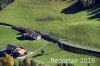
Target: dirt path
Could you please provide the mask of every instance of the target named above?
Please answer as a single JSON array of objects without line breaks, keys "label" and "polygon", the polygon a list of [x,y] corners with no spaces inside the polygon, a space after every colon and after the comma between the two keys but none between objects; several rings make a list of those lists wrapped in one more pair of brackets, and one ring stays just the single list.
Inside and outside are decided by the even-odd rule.
[{"label": "dirt path", "polygon": [[[27,55],[20,57],[16,58],[18,59],[22,59],[26,58],[26,57],[31,55],[39,51],[48,44],[43,44],[42,46],[35,51],[33,52],[31,52]],[[51,66],[49,65],[44,63],[44,62],[37,60],[35,60],[36,62],[44,64],[47,66]]]},{"label": "dirt path", "polygon": [[28,56],[33,54],[34,53],[35,53],[39,51],[48,44],[43,44],[42,46],[35,51],[33,52],[31,52],[27,55],[20,57],[17,58],[19,59],[23,59]]},{"label": "dirt path", "polygon": [[23,59],[30,55],[31,55],[35,52],[30,52],[29,54],[21,57],[18,57],[18,59]]},{"label": "dirt path", "polygon": [[4,27],[11,28],[13,27],[1,25],[0,26]]}]

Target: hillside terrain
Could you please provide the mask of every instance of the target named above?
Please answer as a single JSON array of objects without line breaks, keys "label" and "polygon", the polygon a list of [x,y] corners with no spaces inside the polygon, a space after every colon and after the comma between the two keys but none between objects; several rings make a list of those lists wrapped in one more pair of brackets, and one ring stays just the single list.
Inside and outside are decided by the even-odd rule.
[{"label": "hillside terrain", "polygon": [[[99,50],[100,52],[100,23],[99,18],[93,18],[89,19],[96,14],[90,14],[92,13],[91,9],[81,10],[83,11],[77,11],[77,7],[72,8],[71,6],[77,2],[75,1],[69,2],[63,1],[59,1],[41,0],[16,0],[16,1],[5,8],[1,11],[0,12],[0,22],[7,23],[12,25],[24,27],[29,28],[43,32],[51,35],[58,38],[63,42],[77,46],[89,48],[91,48],[95,50]],[[51,57],[54,58],[62,58],[60,59],[69,58],[96,58],[96,63],[91,63],[91,66],[99,66],[100,58],[94,56],[82,54],[78,54],[70,52],[64,50],[60,50],[61,48],[56,44],[49,42],[48,42],[44,40],[36,40],[32,41],[28,40],[19,40],[16,38],[20,36],[18,31],[14,30],[13,29],[2,26],[0,26],[0,50],[4,50],[9,43],[20,45],[27,49],[27,50],[35,52],[37,50],[42,46],[45,45],[42,49],[46,50],[46,54],[45,56],[41,56],[33,58],[35,60],[37,60],[49,65],[51,66],[55,65],[50,62]],[[83,63],[76,63],[73,65],[78,66],[87,66],[87,63],[81,64]],[[35,55],[41,52],[38,51],[37,52],[29,56],[29,58],[31,58]],[[67,13],[61,11],[66,10],[67,10]],[[99,8],[96,9],[99,10]],[[73,12],[74,11],[76,12]]]}]

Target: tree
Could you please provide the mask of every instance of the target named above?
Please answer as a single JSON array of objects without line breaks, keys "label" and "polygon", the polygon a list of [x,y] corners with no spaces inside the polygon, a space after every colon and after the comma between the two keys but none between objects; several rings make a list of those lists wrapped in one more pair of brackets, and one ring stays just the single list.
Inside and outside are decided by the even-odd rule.
[{"label": "tree", "polygon": [[77,0],[82,3],[82,5],[86,7],[90,6],[94,4],[96,0]]},{"label": "tree", "polygon": [[62,64],[61,63],[57,63],[57,65],[55,66],[62,66]]},{"label": "tree", "polygon": [[66,66],[65,62],[64,64],[63,62],[62,66]]},{"label": "tree", "polygon": [[42,66],[41,62],[39,65],[40,66]]},{"label": "tree", "polygon": [[25,66],[31,66],[30,59],[29,59],[26,57],[23,61],[22,65]]},{"label": "tree", "polygon": [[4,9],[3,8],[3,3],[4,2],[0,1],[0,10]]},{"label": "tree", "polygon": [[44,66],[44,64],[40,63],[39,66]]},{"label": "tree", "polygon": [[31,61],[31,66],[36,66],[36,62],[32,60]]},{"label": "tree", "polygon": [[20,59],[19,61],[19,66],[22,66]]},{"label": "tree", "polygon": [[6,65],[6,60],[3,58],[1,58],[0,61],[2,65],[2,66],[6,66],[7,64]]},{"label": "tree", "polygon": [[45,52],[42,48],[41,53],[42,54],[46,53]]},{"label": "tree", "polygon": [[15,62],[14,61],[14,66],[17,66]]},{"label": "tree", "polygon": [[14,61],[13,57],[7,54],[0,60],[3,66],[14,66]]},{"label": "tree", "polygon": [[67,66],[74,66],[74,65],[70,63],[69,62]]},{"label": "tree", "polygon": [[90,66],[90,63],[88,63],[87,66]]}]

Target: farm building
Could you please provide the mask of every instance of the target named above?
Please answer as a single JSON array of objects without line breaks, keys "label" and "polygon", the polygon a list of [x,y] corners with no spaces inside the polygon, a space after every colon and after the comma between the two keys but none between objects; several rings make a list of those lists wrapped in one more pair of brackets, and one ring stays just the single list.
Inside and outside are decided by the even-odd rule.
[{"label": "farm building", "polygon": [[7,51],[11,51],[16,50],[19,46],[14,45],[10,44],[8,44],[6,49]]},{"label": "farm building", "polygon": [[6,50],[6,52],[12,55],[17,56],[22,56],[27,54],[27,51],[22,47],[16,45],[8,44]]},{"label": "farm building", "polygon": [[37,40],[41,39],[41,35],[30,29],[25,29],[25,32],[27,32],[23,34],[26,36],[28,36],[36,40]]}]

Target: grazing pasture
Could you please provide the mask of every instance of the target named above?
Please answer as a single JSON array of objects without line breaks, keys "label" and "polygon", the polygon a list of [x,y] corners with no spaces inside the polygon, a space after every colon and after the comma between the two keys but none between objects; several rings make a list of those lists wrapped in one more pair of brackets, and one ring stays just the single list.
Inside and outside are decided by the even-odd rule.
[{"label": "grazing pasture", "polygon": [[[19,26],[29,28],[40,31],[46,33],[47,33],[58,38],[63,42],[88,48],[88,47],[96,50],[100,50],[100,25],[99,21],[100,22],[97,18],[93,19],[87,19],[92,16],[93,16],[92,14],[90,15],[88,14],[92,13],[87,10],[85,10],[74,12],[74,14],[72,12],[78,10],[77,9],[75,6],[72,10],[71,4],[72,6],[76,1],[69,2],[63,1],[64,2],[59,1],[41,0],[17,0],[11,4],[1,11],[0,12],[0,22],[2,22],[17,26]],[[51,58],[59,58],[63,59],[68,58],[76,59],[85,58],[95,58],[96,62],[95,63],[91,63],[91,66],[99,66],[100,58],[93,56],[89,55],[81,54],[74,53],[62,50],[60,50],[61,48],[56,44],[49,42],[48,42],[44,40],[33,40],[35,41],[27,40],[21,40],[15,39],[20,36],[18,31],[12,29],[7,27],[1,26],[0,27],[0,50],[4,50],[6,48],[7,44],[11,43],[15,44],[20,45],[26,49],[30,51],[35,52],[35,53],[27,57],[34,59],[36,61],[40,61],[46,64],[53,66],[54,64],[51,63]],[[44,49],[46,54],[41,56],[38,56],[36,57],[37,54],[39,54],[41,49]],[[87,66],[87,63],[74,63],[75,66]],[[61,12],[66,9],[67,9],[67,14]],[[17,61],[19,59],[16,59],[16,63]],[[69,11],[73,11],[71,12]]]}]

